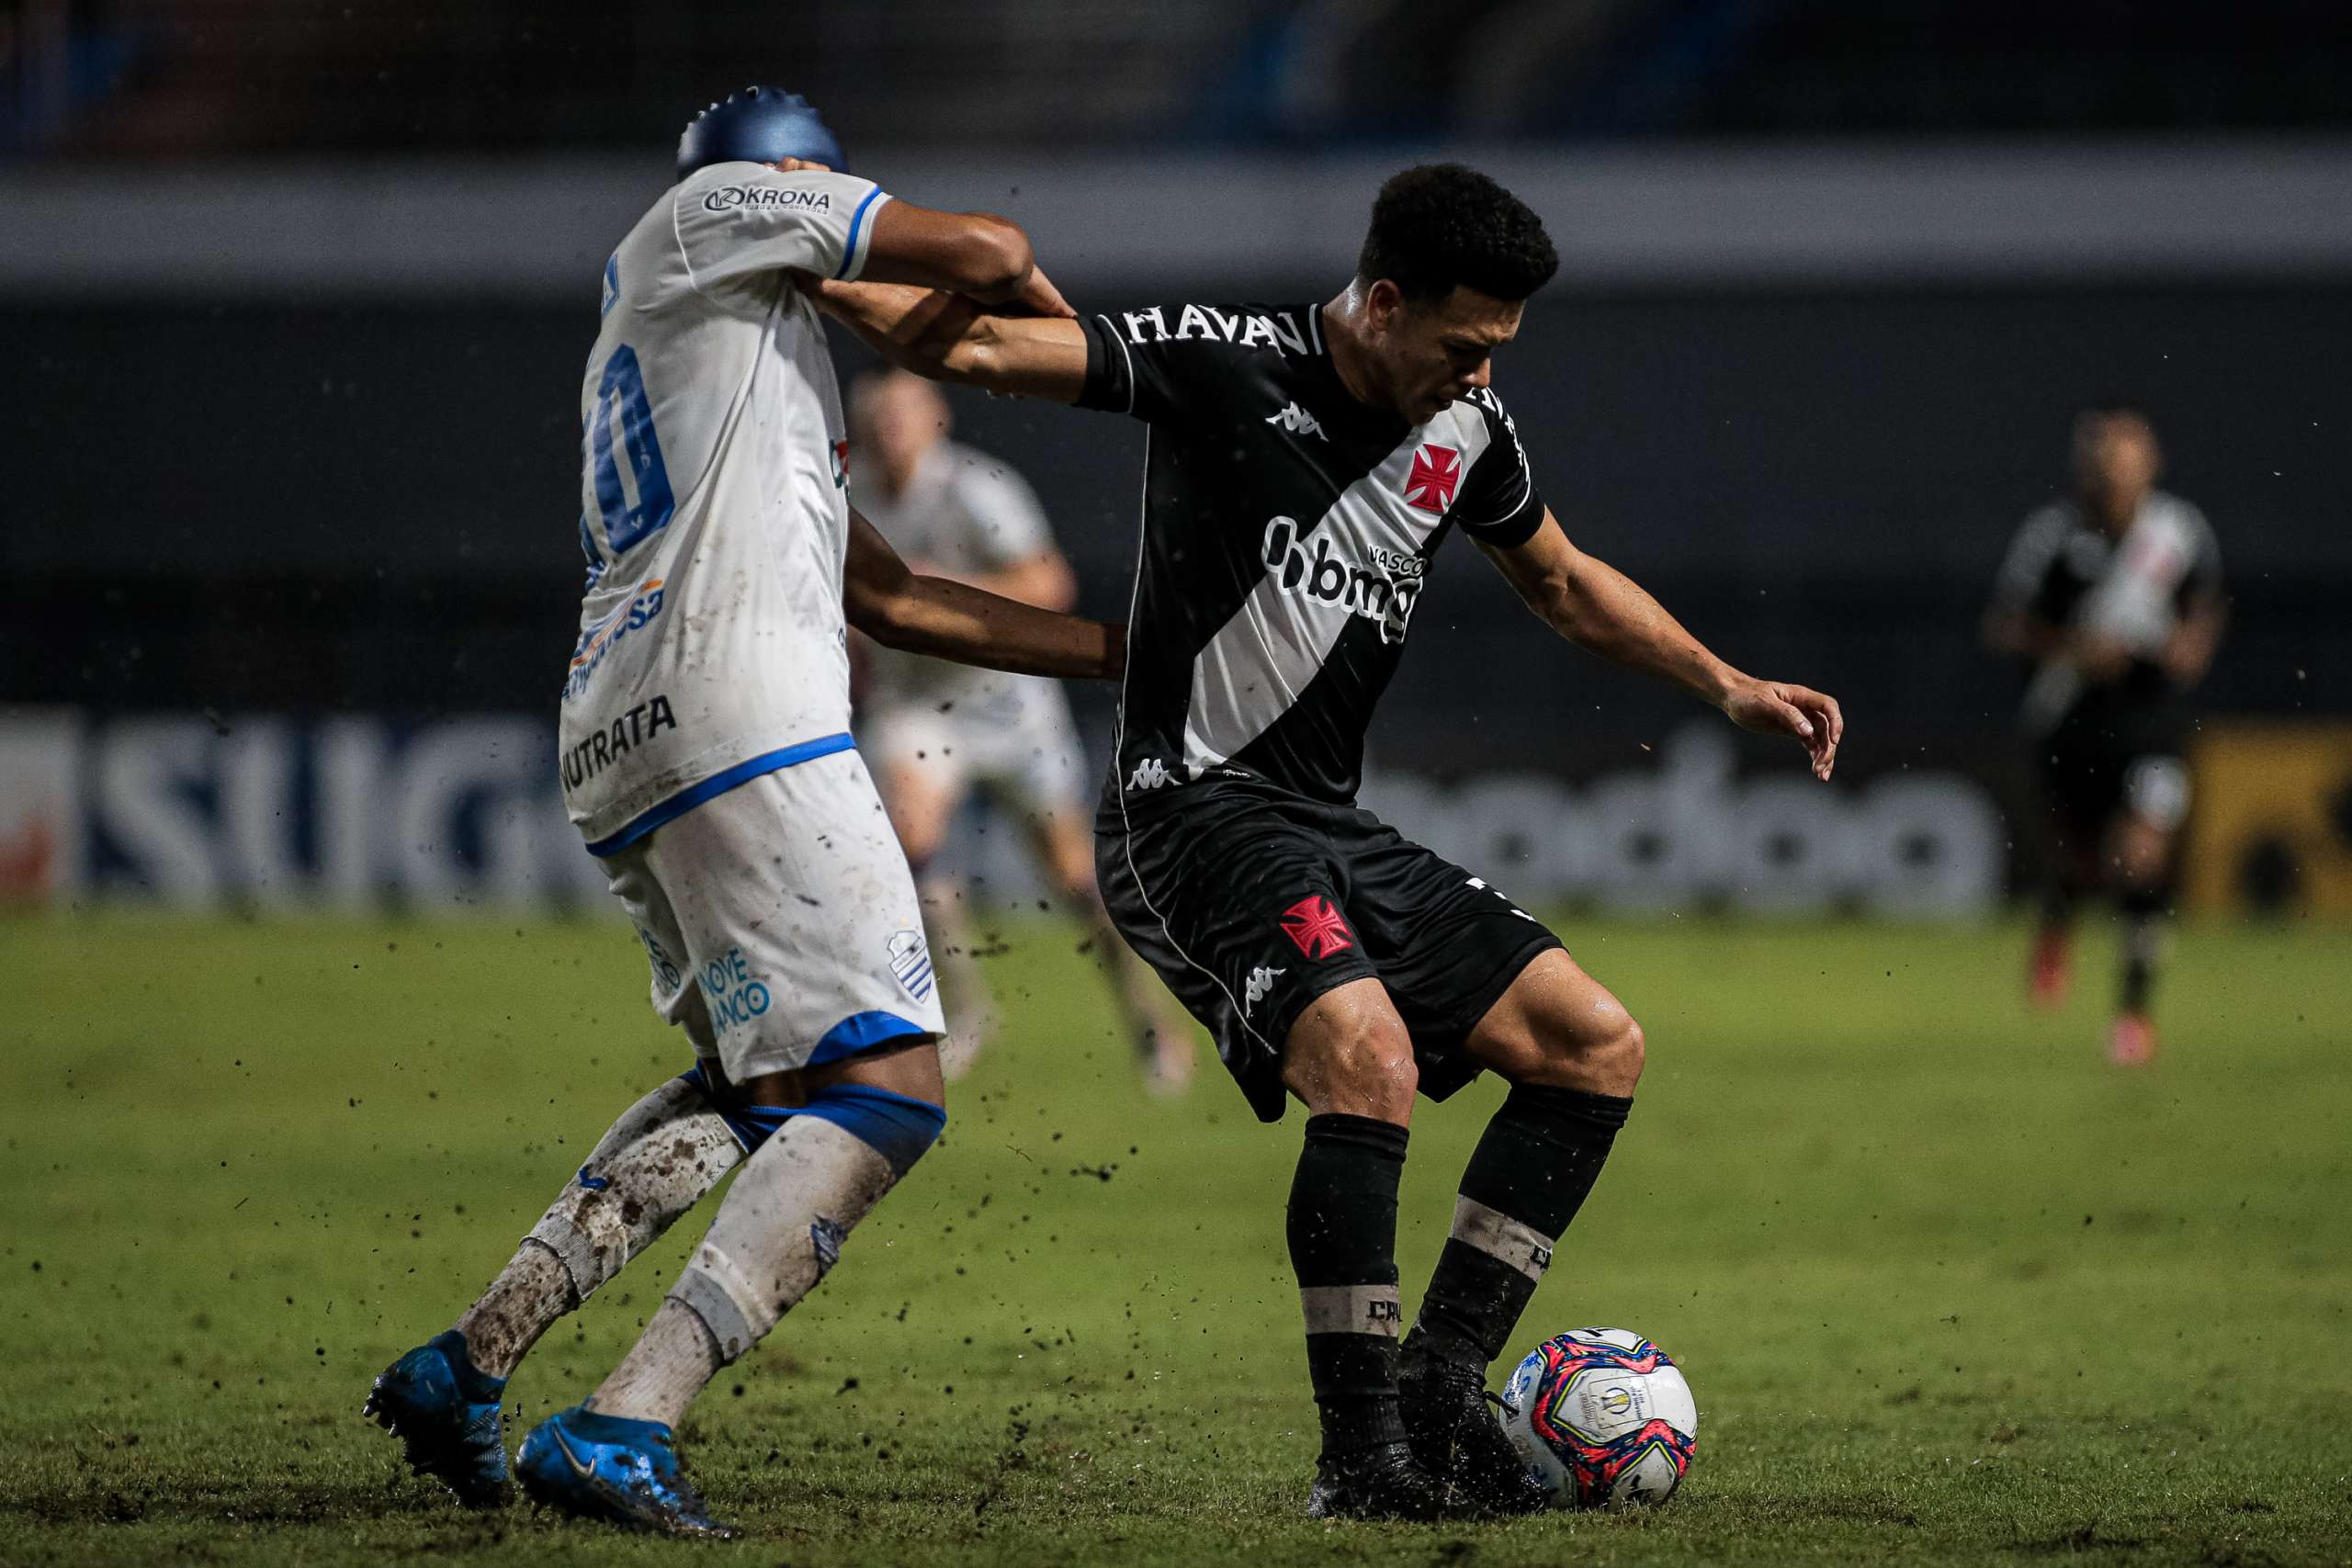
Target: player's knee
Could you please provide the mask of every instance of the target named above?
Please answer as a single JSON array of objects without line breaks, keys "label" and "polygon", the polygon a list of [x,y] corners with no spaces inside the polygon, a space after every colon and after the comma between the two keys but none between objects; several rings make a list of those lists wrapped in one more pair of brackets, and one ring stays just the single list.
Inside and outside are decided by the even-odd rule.
[{"label": "player's knee", "polygon": [[1418,1068],[1408,1034],[1395,1017],[1366,1013],[1346,1018],[1319,1042],[1317,1078],[1329,1103],[1317,1105],[1314,1094],[1308,1096],[1310,1110],[1336,1110],[1397,1122],[1408,1114],[1418,1086]]},{"label": "player's knee", "polygon": [[1615,1095],[1632,1095],[1646,1062],[1646,1039],[1643,1028],[1622,1005],[1612,999],[1577,1018],[1555,1020],[1536,1031],[1540,1066],[1525,1076],[1527,1080]]},{"label": "player's knee", "polygon": [[1604,1092],[1630,1094],[1638,1082],[1646,1061],[1646,1037],[1639,1022],[1621,1008],[1617,1013],[1616,1025],[1599,1043],[1592,1054],[1593,1075],[1623,1087],[1611,1087]]},{"label": "player's knee", "polygon": [[798,1113],[831,1122],[869,1146],[889,1165],[892,1181],[903,1177],[942,1134],[946,1122],[945,1108],[931,1101],[867,1084],[834,1083],[814,1091]]}]

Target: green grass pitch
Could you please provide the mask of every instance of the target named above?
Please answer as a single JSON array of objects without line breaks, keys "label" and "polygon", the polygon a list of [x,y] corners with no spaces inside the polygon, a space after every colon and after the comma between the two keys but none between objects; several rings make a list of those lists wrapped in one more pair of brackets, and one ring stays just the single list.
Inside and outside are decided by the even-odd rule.
[{"label": "green grass pitch", "polygon": [[[2109,948],[2091,938],[2075,1006],[2048,1018],[2023,1010],[2018,931],[1572,921],[1563,934],[1648,1026],[1652,1065],[1632,1125],[1532,1306],[1521,1339],[1589,1322],[1643,1329],[1684,1362],[1704,1413],[1696,1465],[1681,1496],[1648,1516],[1555,1516],[1488,1527],[1321,1527],[1300,1517],[1315,1440],[1280,1222],[1298,1126],[1260,1127],[1214,1067],[1182,1102],[1158,1105],[1139,1093],[1070,929],[1011,920],[990,968],[1009,1021],[998,1047],[955,1098],[947,1139],[848,1245],[843,1268],[699,1404],[686,1428],[690,1463],[715,1506],[752,1539],[717,1549],[631,1539],[514,1511],[474,1517],[395,1470],[395,1445],[357,1416],[370,1378],[393,1354],[445,1325],[499,1264],[618,1108],[684,1062],[645,1009],[642,962],[627,929],[605,922],[243,923],[111,918],[0,921],[6,1215],[0,1280],[0,1562],[462,1562],[1040,1563],[2344,1562],[2352,1543],[2352,932],[2321,926],[2188,931],[2165,993],[2165,1055],[2152,1072],[2110,1070],[2098,1051]],[[587,1393],[661,1294],[699,1222],[693,1217],[540,1347],[510,1389],[526,1421]],[[1418,1113],[1399,1238],[1409,1307],[1442,1238],[1453,1180],[1497,1092],[1490,1083]]]}]

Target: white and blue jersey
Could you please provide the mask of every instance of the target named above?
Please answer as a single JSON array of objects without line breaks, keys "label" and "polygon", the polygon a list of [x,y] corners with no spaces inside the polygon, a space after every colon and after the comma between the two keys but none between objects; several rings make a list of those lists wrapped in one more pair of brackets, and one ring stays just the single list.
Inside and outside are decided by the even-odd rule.
[{"label": "white and blue jersey", "polygon": [[582,383],[582,540],[590,577],[560,707],[560,771],[569,814],[594,854],[607,857],[698,804],[766,773],[851,746],[842,579],[848,528],[845,432],[833,367],[818,315],[790,276],[858,277],[885,195],[869,180],[734,162],[701,169],[666,193],[622,240],[605,270],[602,324]]}]

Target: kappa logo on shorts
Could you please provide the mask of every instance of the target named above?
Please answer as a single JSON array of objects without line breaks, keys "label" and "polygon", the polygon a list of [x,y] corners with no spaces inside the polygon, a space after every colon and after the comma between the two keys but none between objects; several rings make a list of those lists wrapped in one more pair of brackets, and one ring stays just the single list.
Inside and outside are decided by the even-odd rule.
[{"label": "kappa logo on shorts", "polygon": [[888,937],[886,946],[889,967],[900,985],[914,999],[921,1001],[929,998],[934,987],[933,969],[922,931],[915,929],[902,929]]},{"label": "kappa logo on shorts", "polygon": [[1280,920],[1282,928],[1308,960],[1319,961],[1354,948],[1353,936],[1341,914],[1326,896],[1309,895],[1283,912]]},{"label": "kappa logo on shorts", "polygon": [[1253,969],[1246,982],[1243,1009],[1245,1015],[1269,994],[1275,979],[1287,972],[1283,969],[1261,965]]}]

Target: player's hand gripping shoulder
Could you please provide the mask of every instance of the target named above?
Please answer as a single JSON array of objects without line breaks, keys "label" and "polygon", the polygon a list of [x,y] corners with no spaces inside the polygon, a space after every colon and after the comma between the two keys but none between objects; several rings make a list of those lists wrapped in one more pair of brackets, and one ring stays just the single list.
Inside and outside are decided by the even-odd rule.
[{"label": "player's hand gripping shoulder", "polygon": [[853,509],[844,578],[844,607],[849,623],[884,646],[989,669],[1050,677],[1119,679],[1125,669],[1125,628],[1038,608],[958,581],[912,573],[884,537]]},{"label": "player's hand gripping shoulder", "polygon": [[1569,641],[1612,660],[1669,682],[1713,704],[1744,729],[1792,736],[1805,747],[1816,778],[1830,778],[1844,726],[1838,701],[1809,687],[1748,676],[1717,658],[1645,591],[1613,568],[1574,547],[1547,509],[1536,532],[1522,544],[1508,547],[1482,547],[1533,611]]}]

